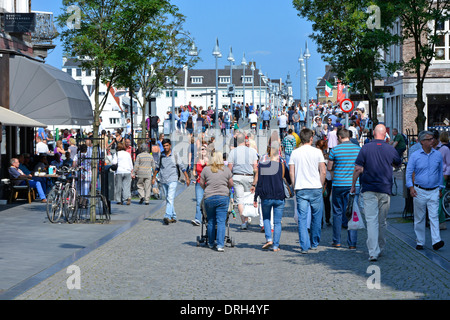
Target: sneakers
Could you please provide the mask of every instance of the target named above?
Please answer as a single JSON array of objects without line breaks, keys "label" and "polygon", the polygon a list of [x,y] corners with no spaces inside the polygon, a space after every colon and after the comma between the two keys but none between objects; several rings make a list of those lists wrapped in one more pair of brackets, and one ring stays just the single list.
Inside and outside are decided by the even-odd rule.
[{"label": "sneakers", "polygon": [[373,262],[377,261],[377,257],[374,256],[370,256],[368,260],[369,261]]},{"label": "sneakers", "polygon": [[217,247],[217,251],[220,252],[224,252],[224,248],[222,247]]},{"label": "sneakers", "polygon": [[247,230],[248,226],[248,222],[246,222],[241,225],[241,230]]},{"label": "sneakers", "polygon": [[197,226],[201,225],[200,224],[200,222],[194,219],[195,220],[191,220],[192,225]]}]

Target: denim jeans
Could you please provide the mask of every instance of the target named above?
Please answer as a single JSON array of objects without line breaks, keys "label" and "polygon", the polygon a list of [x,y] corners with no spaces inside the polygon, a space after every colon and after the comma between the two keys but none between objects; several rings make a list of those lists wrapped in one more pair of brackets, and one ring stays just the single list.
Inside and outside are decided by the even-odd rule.
[{"label": "denim jeans", "polygon": [[174,207],[174,201],[176,190],[178,183],[178,181],[174,181],[172,182],[161,184],[161,185],[164,191],[164,193],[166,197],[166,211],[164,217],[165,218],[172,219],[176,220],[176,215]]},{"label": "denim jeans", "polygon": [[[46,196],[44,190],[40,181],[30,180],[29,179],[29,184],[31,188],[36,188],[40,198],[42,200],[46,199]],[[27,183],[24,181],[20,183],[22,184],[20,185],[24,185]]]},{"label": "denim jeans", "polygon": [[[332,199],[333,221],[333,244],[341,244],[341,227],[347,228],[348,220],[345,214],[348,202],[350,191],[351,186],[338,187],[332,186]],[[348,230],[348,234],[347,241],[348,246],[356,246],[357,240],[357,230]],[[359,188],[357,188],[355,198],[358,203],[359,195]]]},{"label": "denim jeans", "polygon": [[[263,218],[264,228],[266,240],[268,242],[273,242],[273,250],[278,248],[282,230],[281,223],[283,213],[285,204],[285,200],[266,199],[261,200],[261,206]],[[271,213],[273,207],[273,214],[274,230],[273,237],[272,239],[271,224]]]},{"label": "denim jeans", "polygon": [[[302,250],[306,252],[311,248],[316,248],[320,242],[321,232],[321,224],[323,212],[323,203],[322,188],[318,188],[316,189],[303,189],[295,191],[296,196],[298,219],[298,227],[300,246]],[[311,219],[310,236],[308,233],[307,223],[308,213],[308,205],[311,209]]]},{"label": "denim jeans", "polygon": [[[226,220],[228,212],[229,201],[229,197],[225,196],[216,195],[206,198],[204,202],[207,213],[207,220],[208,218],[207,228],[208,244],[211,246],[215,245],[213,244],[216,239],[217,248],[223,248],[224,244],[226,228]],[[216,230],[216,224],[217,226],[217,233]]]},{"label": "denim jeans", "polygon": [[204,190],[200,185],[199,183],[196,183],[195,187],[196,201],[196,208],[195,221],[199,222],[200,224],[202,221],[201,202],[203,198]]},{"label": "denim jeans", "polygon": [[299,135],[300,131],[300,122],[295,122],[294,125],[294,130],[297,135]]}]

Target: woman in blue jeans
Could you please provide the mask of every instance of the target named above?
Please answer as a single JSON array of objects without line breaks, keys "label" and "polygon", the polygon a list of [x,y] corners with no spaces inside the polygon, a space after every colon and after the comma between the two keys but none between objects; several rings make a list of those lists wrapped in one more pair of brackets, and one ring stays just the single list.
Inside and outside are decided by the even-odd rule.
[{"label": "woman in blue jeans", "polygon": [[201,147],[200,153],[197,159],[193,165],[193,174],[196,179],[195,191],[196,197],[196,211],[195,218],[190,222],[195,226],[200,226],[202,219],[202,214],[200,209],[201,207],[201,202],[203,198],[204,193],[203,189],[199,183],[200,181],[200,177],[201,173],[208,163],[207,147],[204,143]]},{"label": "woman in blue jeans", "polygon": [[230,192],[229,190],[233,185],[232,174],[229,168],[224,165],[223,156],[221,152],[214,152],[207,166],[202,170],[199,181],[200,185],[204,190],[204,203],[207,215],[208,224],[207,225],[207,235],[209,248],[214,248],[215,244],[218,252],[224,252],[224,247],[226,227],[226,222],[230,198],[229,197]]},{"label": "woman in blue jeans", "polygon": [[[279,251],[279,243],[281,235],[281,222],[285,204],[285,194],[283,180],[284,175],[287,170],[283,162],[280,161],[279,154],[279,142],[272,142],[271,144],[268,161],[260,162],[258,166],[258,177],[254,199],[254,206],[257,207],[257,198],[261,198],[261,205],[266,243],[262,246],[263,250],[272,247],[273,251]],[[272,237],[270,217],[273,208],[273,218],[274,228],[273,237]]]}]

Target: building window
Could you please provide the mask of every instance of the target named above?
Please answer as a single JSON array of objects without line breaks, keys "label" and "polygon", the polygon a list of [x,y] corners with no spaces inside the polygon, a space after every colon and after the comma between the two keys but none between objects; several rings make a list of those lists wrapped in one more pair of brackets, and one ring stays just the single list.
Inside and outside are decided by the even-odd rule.
[{"label": "building window", "polygon": [[194,84],[202,84],[203,82],[203,77],[201,76],[192,76],[191,79],[191,83]]},{"label": "building window", "polygon": [[228,76],[220,76],[219,79],[219,83],[222,84],[230,84],[230,77]]},{"label": "building window", "polygon": [[435,53],[434,62],[450,62],[450,56],[449,49],[450,45],[449,40],[449,30],[450,32],[449,20],[445,20],[447,21],[436,23],[435,26],[438,39],[435,44]]},{"label": "building window", "polygon": [[[166,96],[167,98],[172,97],[172,91],[168,90],[166,92]],[[178,97],[177,92],[175,89],[174,93],[175,95],[173,96]]]},{"label": "building window", "polygon": [[[245,84],[252,84],[253,82],[253,77],[251,76],[245,76]],[[243,80],[243,76],[241,76],[241,81]]]},{"label": "building window", "polygon": [[67,68],[66,71],[71,77],[72,75],[72,69],[71,68]]},{"label": "building window", "polygon": [[81,77],[82,75],[82,69],[81,68],[77,68],[76,71],[76,75],[77,77]]},{"label": "building window", "polygon": [[91,75],[91,69],[86,69],[85,73],[86,71],[86,76],[90,77]]}]

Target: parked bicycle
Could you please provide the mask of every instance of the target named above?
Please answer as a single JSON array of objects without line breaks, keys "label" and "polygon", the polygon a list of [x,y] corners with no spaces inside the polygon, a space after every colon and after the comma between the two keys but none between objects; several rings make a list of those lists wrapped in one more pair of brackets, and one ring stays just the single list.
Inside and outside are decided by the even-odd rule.
[{"label": "parked bicycle", "polygon": [[64,201],[63,202],[64,196],[64,191],[67,179],[66,173],[67,171],[67,167],[63,167],[62,169],[58,169],[56,172],[59,176],[57,180],[47,196],[47,204],[46,206],[47,216],[50,222],[55,223],[59,222],[63,215]]}]

